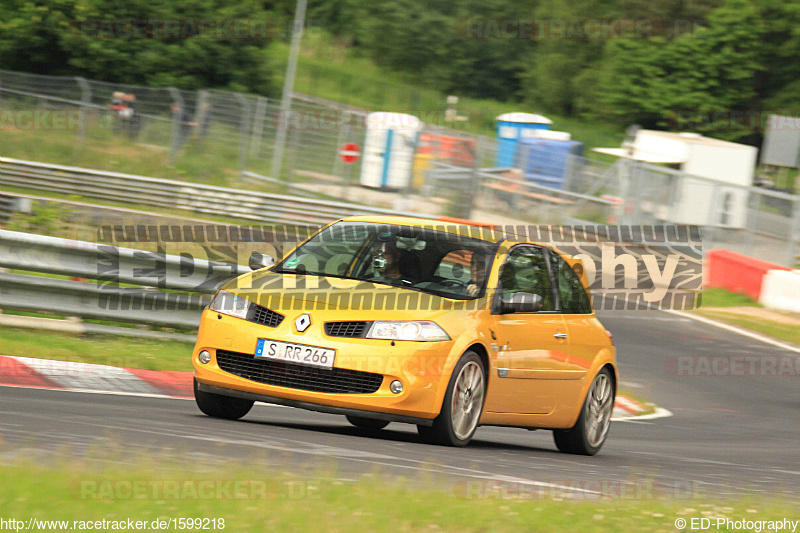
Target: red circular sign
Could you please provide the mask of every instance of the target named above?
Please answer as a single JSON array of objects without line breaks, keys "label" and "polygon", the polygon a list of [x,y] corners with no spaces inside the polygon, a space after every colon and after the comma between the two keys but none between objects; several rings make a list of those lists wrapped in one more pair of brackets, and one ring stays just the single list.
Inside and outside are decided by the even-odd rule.
[{"label": "red circular sign", "polygon": [[343,145],[340,149],[339,154],[340,158],[347,164],[351,164],[357,161],[361,154],[360,148],[357,144],[353,143],[348,143]]}]

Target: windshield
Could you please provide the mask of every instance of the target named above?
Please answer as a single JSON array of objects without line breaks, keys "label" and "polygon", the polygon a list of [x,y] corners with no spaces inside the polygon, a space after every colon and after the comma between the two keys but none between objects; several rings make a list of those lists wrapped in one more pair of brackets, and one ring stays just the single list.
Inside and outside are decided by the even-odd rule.
[{"label": "windshield", "polygon": [[298,248],[272,269],[276,272],[326,276],[367,281],[406,288],[455,299],[471,299],[484,296],[487,276],[499,244],[426,228],[356,222],[339,222],[321,231]]}]

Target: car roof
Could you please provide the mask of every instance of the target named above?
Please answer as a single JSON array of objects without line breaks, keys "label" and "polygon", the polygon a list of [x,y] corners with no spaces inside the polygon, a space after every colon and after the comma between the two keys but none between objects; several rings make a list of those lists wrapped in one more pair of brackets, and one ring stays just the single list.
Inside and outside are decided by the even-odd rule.
[{"label": "car roof", "polygon": [[493,243],[508,241],[509,245],[524,244],[531,244],[562,252],[550,243],[528,240],[526,236],[509,230],[518,229],[513,226],[503,226],[447,217],[429,218],[406,216],[362,215],[340,219],[344,222],[357,222],[381,224],[396,225],[424,228],[456,235],[466,236]]},{"label": "car roof", "polygon": [[446,217],[437,218],[427,218],[408,216],[363,215],[348,217],[340,220],[344,222],[358,222],[416,227],[457,235],[475,238],[489,242],[496,243],[513,236],[499,228],[498,226],[465,220]]}]

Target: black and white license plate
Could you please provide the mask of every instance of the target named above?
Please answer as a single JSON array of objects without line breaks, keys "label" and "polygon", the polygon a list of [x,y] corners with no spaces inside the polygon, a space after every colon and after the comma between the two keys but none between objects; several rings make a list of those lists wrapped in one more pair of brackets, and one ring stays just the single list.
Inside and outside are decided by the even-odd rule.
[{"label": "black and white license plate", "polygon": [[255,354],[255,359],[265,359],[282,361],[330,369],[334,366],[335,350],[327,348],[286,342],[260,338],[257,342]]}]

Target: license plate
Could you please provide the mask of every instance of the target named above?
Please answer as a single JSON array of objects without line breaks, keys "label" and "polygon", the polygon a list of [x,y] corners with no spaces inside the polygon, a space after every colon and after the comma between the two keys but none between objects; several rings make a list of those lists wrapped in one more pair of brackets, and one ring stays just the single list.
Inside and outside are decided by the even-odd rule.
[{"label": "license plate", "polygon": [[335,350],[321,347],[292,343],[260,338],[257,342],[255,354],[255,359],[263,359],[276,360],[329,369],[332,369],[335,356]]}]

